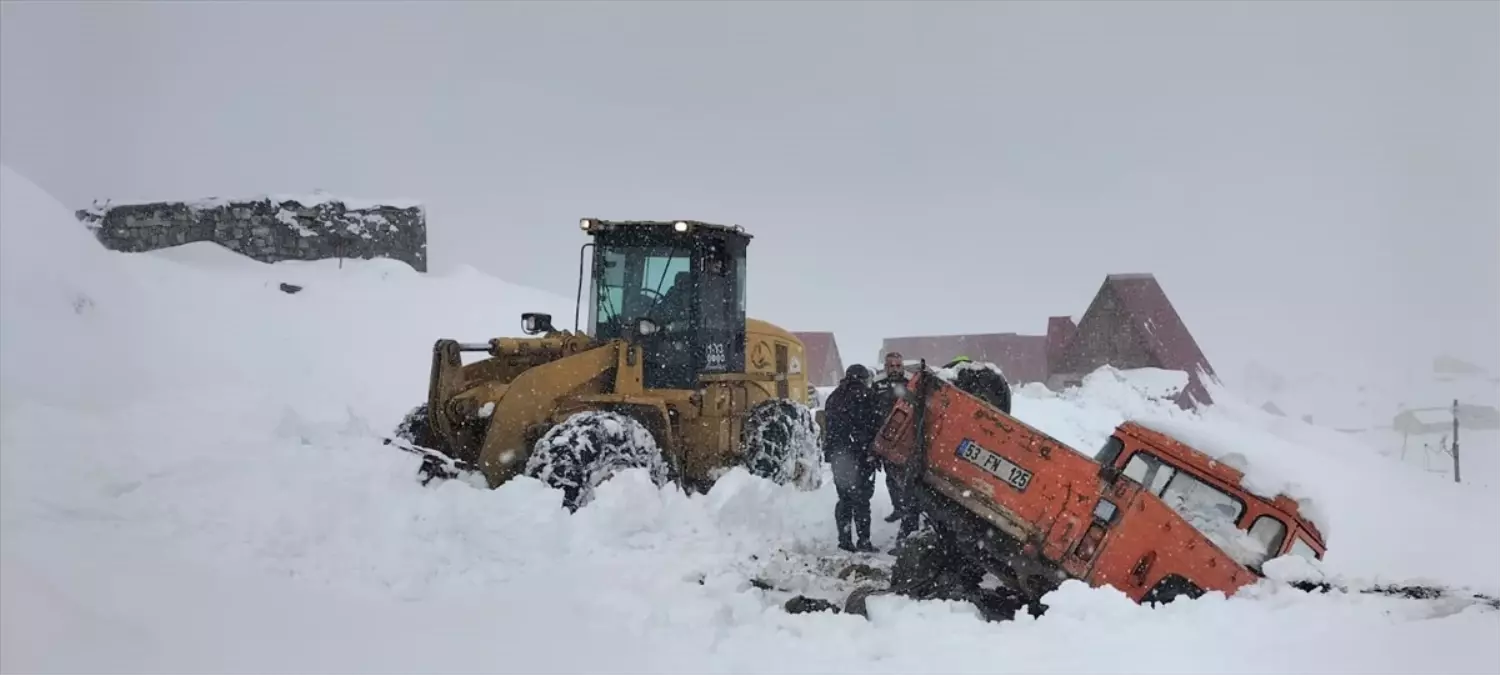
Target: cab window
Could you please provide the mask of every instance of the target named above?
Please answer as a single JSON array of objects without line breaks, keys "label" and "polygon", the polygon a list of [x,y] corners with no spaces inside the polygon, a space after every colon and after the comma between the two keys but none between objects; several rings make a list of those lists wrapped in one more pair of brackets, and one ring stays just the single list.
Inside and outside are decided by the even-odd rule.
[{"label": "cab window", "polygon": [[1257,564],[1265,548],[1237,526],[1246,508],[1242,500],[1146,452],[1136,452],[1129,460],[1123,474],[1140,483],[1153,494],[1157,496],[1191,525],[1242,564]]},{"label": "cab window", "polygon": [[1300,536],[1295,537],[1289,552],[1294,555],[1297,555],[1309,560],[1317,560],[1318,556],[1315,549],[1311,546]]},{"label": "cab window", "polygon": [[1249,535],[1258,545],[1258,556],[1262,562],[1277,556],[1286,538],[1286,527],[1279,519],[1266,515],[1257,517],[1249,530]]},{"label": "cab window", "polygon": [[1126,476],[1146,487],[1151,493],[1160,496],[1167,483],[1175,472],[1175,468],[1162,462],[1148,453],[1137,453],[1131,457],[1124,471]]},{"label": "cab window", "polygon": [[1107,439],[1099,452],[1096,456],[1096,460],[1100,465],[1113,466],[1122,452],[1124,447],[1123,441],[1118,437],[1112,435]]}]

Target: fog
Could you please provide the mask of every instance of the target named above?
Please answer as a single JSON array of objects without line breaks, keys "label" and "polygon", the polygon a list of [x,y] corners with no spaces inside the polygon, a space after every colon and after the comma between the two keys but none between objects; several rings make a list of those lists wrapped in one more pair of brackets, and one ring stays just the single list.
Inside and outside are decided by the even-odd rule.
[{"label": "fog", "polygon": [[[1109,272],[1154,272],[1221,374],[1232,380],[1250,361],[1369,382],[1392,364],[1425,363],[1443,351],[1500,371],[1500,3],[1483,3],[1214,3],[544,3],[4,3],[0,10],[0,159],[75,208],[97,199],[188,198],[325,190],[360,197],[421,199],[428,207],[432,271],[467,263],[504,279],[573,295],[582,217],[704,220],[743,224],[751,233],[751,313],[795,330],[834,330],[846,361],[873,362],[885,336],[965,332],[1043,332],[1048,315],[1080,315]],[[518,316],[495,316],[496,335],[519,331]]]}]

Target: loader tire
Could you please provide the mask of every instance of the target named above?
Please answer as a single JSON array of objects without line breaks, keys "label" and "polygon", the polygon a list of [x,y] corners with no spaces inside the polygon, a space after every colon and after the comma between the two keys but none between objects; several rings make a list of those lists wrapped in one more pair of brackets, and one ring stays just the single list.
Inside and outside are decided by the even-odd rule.
[{"label": "loader tire", "polygon": [[[1011,411],[1012,392],[1007,380],[998,369],[987,363],[982,364],[970,363],[959,366],[953,384],[959,389],[979,398],[1008,415]],[[959,364],[951,364],[947,367],[952,367]]]},{"label": "loader tire", "polygon": [[741,436],[744,465],[750,473],[778,484],[793,483],[801,490],[814,490],[822,486],[822,454],[818,426],[812,411],[800,403],[787,399],[769,399],[752,406],[745,420]]},{"label": "loader tire", "polygon": [[630,416],[608,411],[587,411],[576,414],[548,430],[535,444],[525,467],[525,474],[563,492],[564,506],[572,512],[592,501],[595,489],[617,473],[628,469],[645,468],[656,486],[664,485],[668,479],[668,465],[654,437],[646,426]]}]

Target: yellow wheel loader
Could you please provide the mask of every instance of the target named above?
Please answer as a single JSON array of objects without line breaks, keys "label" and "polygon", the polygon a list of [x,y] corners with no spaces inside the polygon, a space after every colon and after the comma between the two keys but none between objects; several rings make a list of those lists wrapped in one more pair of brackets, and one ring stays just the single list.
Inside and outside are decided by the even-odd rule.
[{"label": "yellow wheel loader", "polygon": [[[645,468],[659,485],[672,481],[691,491],[704,491],[727,470],[740,465],[756,475],[808,489],[819,487],[822,460],[817,422],[808,406],[803,346],[793,334],[774,325],[746,317],[746,250],[751,237],[743,228],[692,221],[613,221],[582,219],[579,226],[592,240],[581,247],[574,331],[555,329],[550,315],[530,312],[521,316],[524,337],[501,337],[477,344],[441,339],[434,346],[427,402],[409,413],[391,442],[425,457],[422,481],[463,476],[494,488],[519,475],[528,475],[562,491],[566,507],[574,510],[592,498],[593,488],[622,469]],[[484,354],[465,364],[467,354]],[[578,325],[586,308],[585,330]]]}]

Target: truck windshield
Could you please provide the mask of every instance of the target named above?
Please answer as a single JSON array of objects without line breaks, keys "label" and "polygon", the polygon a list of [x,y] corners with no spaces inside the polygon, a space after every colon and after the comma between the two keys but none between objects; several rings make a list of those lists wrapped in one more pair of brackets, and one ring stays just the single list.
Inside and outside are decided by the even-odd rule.
[{"label": "truck windshield", "polygon": [[1242,500],[1146,452],[1139,452],[1132,456],[1124,471],[1124,475],[1140,483],[1164,502],[1233,559],[1244,565],[1255,566],[1266,560],[1268,543],[1238,528],[1237,524],[1247,507]]},{"label": "truck windshield", "polygon": [[601,246],[596,258],[595,294],[593,311],[594,335],[602,339],[620,337],[627,326],[641,318],[650,317],[663,331],[686,330],[692,313],[694,290],[691,281],[691,253],[690,249],[661,246]]}]

